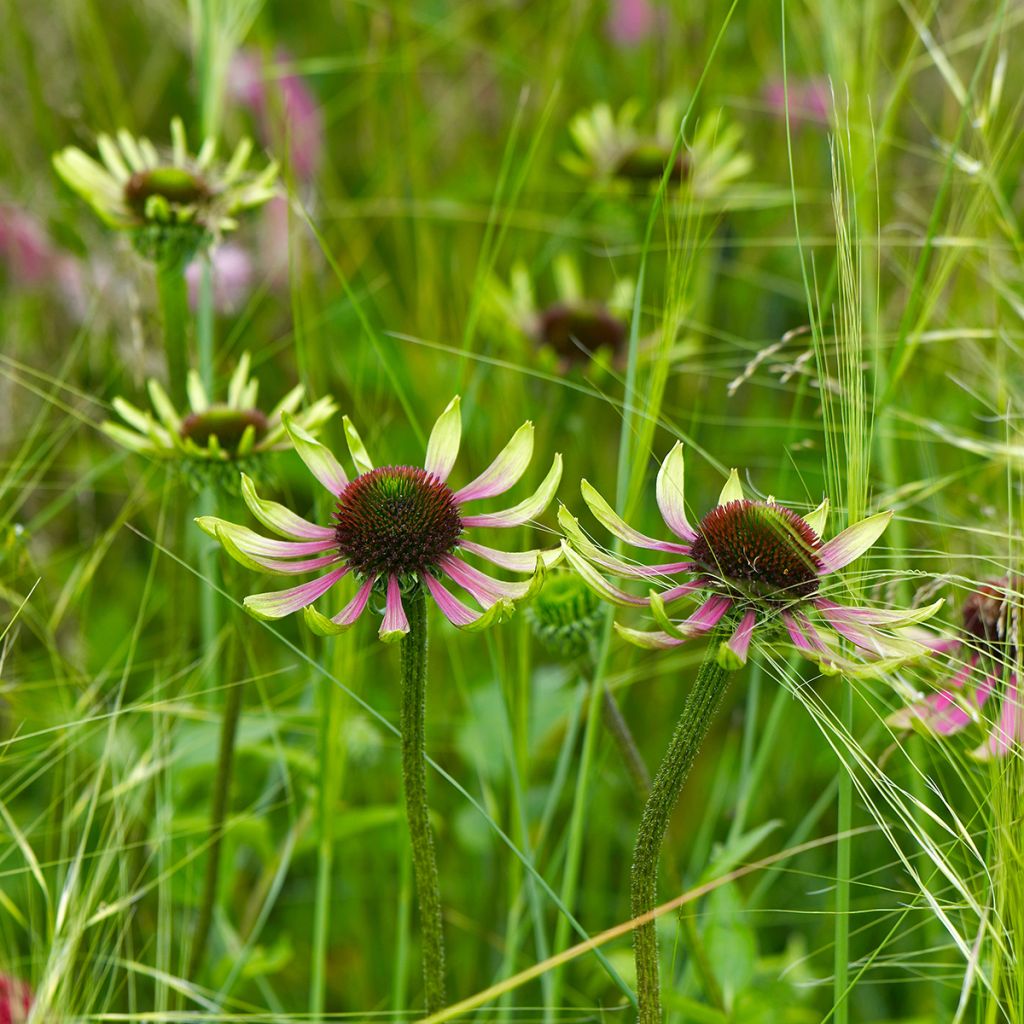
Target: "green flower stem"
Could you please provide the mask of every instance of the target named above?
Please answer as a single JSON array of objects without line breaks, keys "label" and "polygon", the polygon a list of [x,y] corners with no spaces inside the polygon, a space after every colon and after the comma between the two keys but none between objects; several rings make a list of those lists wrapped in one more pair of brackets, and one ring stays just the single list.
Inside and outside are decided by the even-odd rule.
[{"label": "green flower stem", "polygon": [[433,1013],[445,1006],[445,957],[439,879],[427,801],[425,761],[425,697],[427,666],[427,636],[425,596],[421,587],[405,600],[410,631],[401,642],[401,708],[402,760],[405,797],[422,936],[426,1012]]},{"label": "green flower stem", "polygon": [[602,702],[602,717],[605,726],[615,742],[637,794],[642,799],[646,799],[651,789],[650,775],[630,729],[613,694],[604,687]]},{"label": "green flower stem", "polygon": [[186,381],[188,361],[187,340],[187,327],[189,320],[188,297],[184,261],[174,260],[166,264],[157,265],[156,280],[163,325],[170,398],[177,408],[184,408],[186,401]]},{"label": "green flower stem", "polygon": [[[649,912],[656,906],[656,887],[659,858],[671,815],[700,746],[707,733],[726,688],[729,673],[718,664],[717,655],[720,637],[717,630],[710,640],[704,660],[688,696],[668,749],[656,775],[642,815],[635,846],[631,880],[631,909],[634,919]],[[634,951],[636,967],[639,1024],[661,1024],[658,948],[655,921],[650,921],[634,930]]]},{"label": "green flower stem", "polygon": [[210,822],[210,842],[207,857],[203,891],[195,931],[187,978],[194,981],[201,967],[206,951],[218,894],[221,850],[233,772],[234,751],[245,686],[232,679],[233,673],[229,673],[227,678],[231,681],[226,691],[221,728],[218,763],[212,798]]}]

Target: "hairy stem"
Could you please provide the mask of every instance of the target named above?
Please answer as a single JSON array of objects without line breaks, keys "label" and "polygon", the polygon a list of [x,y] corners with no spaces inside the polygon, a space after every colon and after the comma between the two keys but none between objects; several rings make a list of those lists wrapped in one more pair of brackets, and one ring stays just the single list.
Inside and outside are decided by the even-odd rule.
[{"label": "hairy stem", "polygon": [[194,981],[201,967],[206,951],[218,894],[222,843],[233,773],[235,743],[243,700],[244,685],[232,680],[226,692],[221,727],[218,763],[213,790],[210,821],[210,843],[207,857],[203,891],[190,960],[188,978]]},{"label": "hairy stem", "polygon": [[405,600],[410,630],[401,643],[401,710],[402,758],[404,789],[421,928],[426,1007],[428,1013],[436,1012],[445,1006],[445,956],[439,878],[427,803],[425,757],[425,695],[427,667],[427,634],[425,597],[421,588]]},{"label": "hairy stem", "polygon": [[186,380],[188,360],[187,343],[187,327],[189,320],[188,297],[184,262],[175,260],[165,265],[159,265],[156,274],[156,281],[162,318],[170,397],[177,409],[184,407],[186,400]]},{"label": "hairy stem", "polygon": [[[727,686],[728,674],[717,662],[718,636],[717,631],[708,646],[707,653],[692,687],[664,758],[653,781],[637,833],[631,879],[631,906],[633,918],[655,909],[659,857],[671,815],[700,746],[709,728]],[[661,1024],[658,947],[655,922],[650,921],[634,930],[634,951],[636,967],[639,1024]]]}]

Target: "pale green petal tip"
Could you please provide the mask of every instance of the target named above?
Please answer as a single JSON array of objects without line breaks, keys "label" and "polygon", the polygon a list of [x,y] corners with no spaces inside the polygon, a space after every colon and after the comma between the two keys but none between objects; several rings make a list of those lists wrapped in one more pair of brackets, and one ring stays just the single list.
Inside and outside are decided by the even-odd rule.
[{"label": "pale green petal tip", "polygon": [[399,642],[408,634],[407,630],[399,630],[381,631],[377,634],[381,642],[388,644],[393,644]]},{"label": "pale green petal tip", "polygon": [[719,506],[744,499],[744,493],[740,482],[738,469],[732,468],[726,483],[721,492],[718,503]]},{"label": "pale green petal tip", "polygon": [[484,611],[478,618],[467,624],[459,627],[462,631],[472,633],[478,632],[511,618],[514,613],[514,604],[506,600],[500,600]]},{"label": "pale green petal tip", "polygon": [[727,671],[737,671],[743,668],[746,663],[746,659],[742,658],[729,646],[728,641],[724,641],[720,643],[717,653],[716,660],[720,667]]},{"label": "pale green petal tip", "polygon": [[809,524],[820,539],[823,536],[826,528],[830,507],[829,499],[826,497],[814,510],[804,517],[805,522]]},{"label": "pale green petal tip", "polygon": [[335,623],[329,618],[318,611],[311,605],[307,605],[303,610],[304,621],[309,629],[314,633],[320,636],[335,636],[347,631],[351,625],[340,625]]}]

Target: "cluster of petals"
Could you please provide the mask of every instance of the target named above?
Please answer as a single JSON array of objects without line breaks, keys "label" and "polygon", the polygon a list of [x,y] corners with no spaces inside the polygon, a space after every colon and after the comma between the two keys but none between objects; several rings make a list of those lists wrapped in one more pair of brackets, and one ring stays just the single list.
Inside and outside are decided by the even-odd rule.
[{"label": "cluster of petals", "polygon": [[205,461],[226,462],[290,447],[284,422],[291,415],[293,424],[308,432],[316,432],[338,410],[332,398],[324,397],[300,410],[305,393],[301,384],[293,388],[266,414],[257,407],[259,381],[251,376],[251,356],[248,352],[242,354],[229,382],[225,402],[213,402],[194,369],[187,376],[188,411],[176,409],[160,382],[152,378],[146,383],[154,412],[143,411],[118,395],[111,405],[128,427],[107,420],[100,428],[121,446],[152,458],[163,459],[184,458]]},{"label": "cluster of petals", "polygon": [[[451,491],[447,483],[457,460],[461,439],[460,401],[456,396],[437,420],[429,437],[423,469],[391,466],[376,470],[361,439],[348,417],[343,418],[347,445],[358,474],[351,479],[333,453],[287,416],[284,423],[298,456],[335,501],[340,512],[370,474],[413,474],[434,492],[446,495],[457,518],[457,529],[449,550],[410,573],[363,573],[340,551],[337,528],[313,523],[280,504],[259,497],[251,480],[242,475],[242,496],[256,520],[284,540],[265,537],[243,526],[212,517],[200,517],[198,524],[221,543],[229,555],[251,569],[283,575],[318,573],[317,578],[286,590],[246,596],[244,606],[258,619],[278,619],[301,610],[310,629],[324,636],[348,630],[361,617],[375,593],[383,597],[383,614],[378,636],[387,643],[400,639],[410,630],[402,598],[414,587],[424,587],[448,620],[461,629],[476,630],[507,617],[516,602],[531,597],[543,583],[544,569],[560,560],[560,549],[505,552],[467,538],[466,531],[475,528],[513,528],[523,526],[541,514],[550,504],[561,478],[561,456],[555,455],[548,474],[534,494],[511,507],[491,512],[468,512],[467,505],[505,493],[519,481],[532,461],[534,425],[526,421],[485,471],[460,489]],[[328,618],[312,605],[348,576],[355,576],[357,592],[339,612]],[[469,554],[507,571],[532,574],[525,582],[508,582],[493,578],[464,560]],[[449,580],[471,596],[482,609],[477,612],[450,591],[443,580]]]},{"label": "cluster of petals", "polygon": [[[189,153],[184,126],[179,117],[171,121],[172,146],[168,153],[157,148],[147,137],[137,137],[123,128],[113,137],[101,133],[97,139],[100,162],[76,147],[68,147],[53,156],[54,168],[67,185],[91,205],[98,216],[111,227],[126,229],[140,227],[152,222],[171,222],[178,225],[193,224],[217,236],[238,226],[232,215],[262,205],[274,195],[278,166],[272,162],[255,175],[246,173],[253,147],[251,139],[242,139],[225,165],[217,162],[215,140],[206,138],[195,156]],[[132,183],[175,171],[183,180],[194,183],[194,188],[184,190],[178,198],[158,192],[147,198],[141,211],[132,201]]]},{"label": "cluster of petals", "polygon": [[[959,733],[976,723],[988,723],[988,733],[984,741],[971,752],[974,757],[982,760],[1004,757],[1018,744],[1024,742],[1024,709],[1018,680],[1017,645],[1012,642],[1007,631],[1007,613],[1017,592],[1006,578],[985,583],[969,596],[964,608],[964,628],[960,635],[934,644],[934,649],[954,662],[955,669],[939,690],[898,710],[887,721],[895,729],[921,728],[930,733],[948,737]],[[998,711],[991,721],[987,721],[987,708],[998,705]],[[979,611],[992,613],[979,622]]]},{"label": "cluster of petals", "polygon": [[[688,519],[684,501],[684,464],[681,444],[677,444],[665,459],[658,474],[656,496],[662,518],[675,540],[661,540],[644,534],[627,524],[585,479],[581,485],[584,500],[598,521],[624,544],[669,555],[673,560],[651,566],[627,561],[594,544],[566,508],[560,509],[559,518],[566,539],[562,546],[567,560],[601,598],[621,606],[648,606],[661,629],[645,632],[615,624],[620,635],[639,646],[659,649],[676,647],[715,628],[724,620],[735,626],[719,651],[719,661],[732,670],[745,664],[755,633],[767,629],[787,639],[798,652],[828,672],[873,676],[928,652],[929,647],[913,635],[913,627],[936,613],[943,601],[918,609],[882,609],[842,604],[821,593],[820,582],[857,559],[875,543],[892,517],[890,512],[879,513],[849,527],[825,543],[821,539],[827,521],[828,501],[803,518],[773,501],[749,502],[744,496],[737,472],[733,469],[719,499],[718,510],[737,516],[751,509],[779,524],[779,530],[766,536],[778,555],[808,567],[808,579],[790,593],[773,578],[760,579],[756,558],[745,564],[742,577],[694,560],[695,544],[705,543],[711,512],[694,527]],[[682,620],[670,617],[669,606],[694,594],[703,598],[696,610]],[[647,584],[648,597],[638,597],[609,581],[605,574]],[[738,541],[736,557],[746,557]]]}]

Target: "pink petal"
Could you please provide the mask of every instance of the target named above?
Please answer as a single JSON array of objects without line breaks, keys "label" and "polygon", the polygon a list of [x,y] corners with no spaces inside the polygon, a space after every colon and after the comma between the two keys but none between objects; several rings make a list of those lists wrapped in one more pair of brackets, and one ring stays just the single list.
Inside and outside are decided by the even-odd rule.
[{"label": "pink petal", "polygon": [[324,556],[323,557],[294,561],[265,558],[249,555],[251,560],[271,572],[290,574],[301,574],[317,570],[340,561],[342,556],[335,554]]},{"label": "pink petal", "polygon": [[396,639],[397,635],[409,633],[409,623],[402,602],[399,580],[396,575],[391,575],[388,580],[386,598],[385,614],[379,632],[381,639]]},{"label": "pink petal", "polygon": [[1018,700],[1018,688],[1016,676],[1011,676],[1003,701],[999,722],[991,732],[987,741],[974,753],[980,757],[1003,756],[1007,754],[1015,740],[1020,740],[1022,710]]},{"label": "pink petal", "polygon": [[691,635],[695,635],[706,632],[714,627],[729,609],[733,603],[731,599],[720,595],[712,595],[688,618],[677,624],[678,629]]},{"label": "pink petal", "polygon": [[468,591],[485,608],[502,599],[517,600],[530,586],[529,582],[508,583],[493,579],[460,559],[446,555],[439,563],[441,568],[458,584]]},{"label": "pink petal", "polygon": [[376,577],[371,577],[362,584],[353,598],[338,614],[332,617],[332,621],[337,625],[350,625],[357,621],[362,614],[370,598]]},{"label": "pink petal", "polygon": [[671,588],[661,593],[661,599],[666,604],[670,603],[701,589],[706,585],[704,580],[698,579]]},{"label": "pink petal", "polygon": [[753,610],[749,610],[744,615],[732,636],[727,643],[727,647],[737,658],[741,664],[746,662],[748,656],[749,648],[756,624],[756,614]]},{"label": "pink petal", "polygon": [[422,578],[442,613],[455,625],[461,627],[468,625],[478,618],[480,613],[475,612],[456,598],[436,579],[428,573],[423,573]]},{"label": "pink petal", "polygon": [[280,618],[306,607],[325,593],[349,571],[348,566],[344,566],[322,577],[287,590],[247,596],[244,600],[244,606],[259,618],[272,619]]}]

